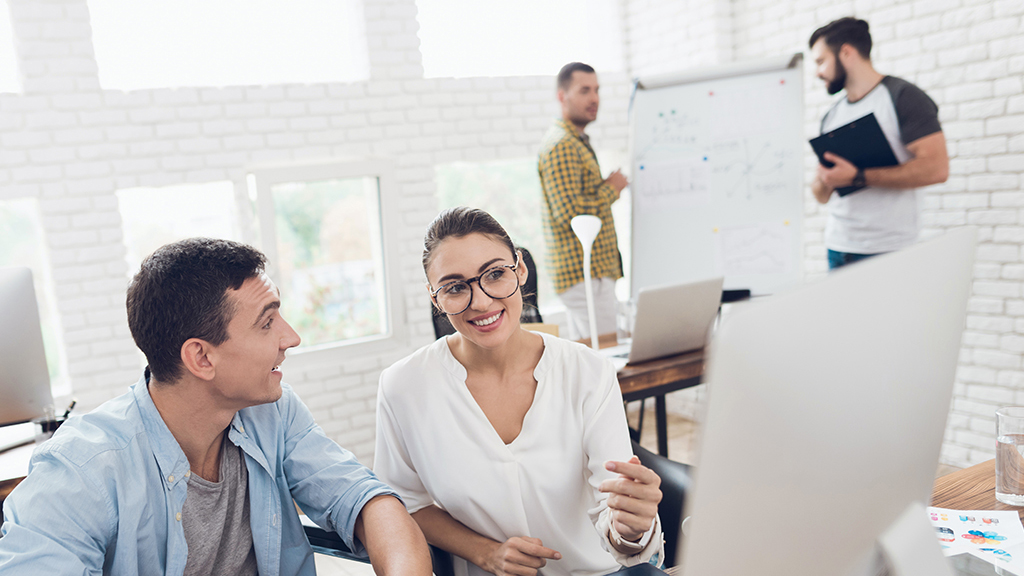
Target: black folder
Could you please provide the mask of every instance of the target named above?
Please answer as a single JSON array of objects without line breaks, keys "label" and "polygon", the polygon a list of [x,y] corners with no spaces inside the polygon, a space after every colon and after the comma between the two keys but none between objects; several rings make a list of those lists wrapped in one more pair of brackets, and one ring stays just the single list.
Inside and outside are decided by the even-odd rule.
[{"label": "black folder", "polygon": [[[830,168],[835,164],[824,159],[825,152],[831,152],[847,160],[859,168],[864,169],[897,165],[898,161],[874,114],[871,113],[809,141],[823,166]],[[849,186],[835,189],[839,195],[844,196],[864,187]]]}]

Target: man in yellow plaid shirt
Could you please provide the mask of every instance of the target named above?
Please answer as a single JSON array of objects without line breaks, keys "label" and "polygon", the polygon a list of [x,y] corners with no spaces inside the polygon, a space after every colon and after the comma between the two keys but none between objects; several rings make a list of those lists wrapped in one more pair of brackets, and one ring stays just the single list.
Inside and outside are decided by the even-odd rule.
[{"label": "man in yellow plaid shirt", "polygon": [[570,220],[579,214],[591,214],[600,217],[602,225],[591,252],[591,263],[598,334],[615,333],[618,301],[615,296],[615,281],[623,275],[611,207],[628,183],[626,177],[617,169],[604,179],[584,127],[596,119],[599,105],[599,86],[594,68],[574,61],[564,66],[558,74],[557,96],[562,108],[562,115],[548,131],[540,148],[538,169],[544,197],[542,217],[547,249],[547,263],[553,278],[554,287],[568,312],[570,339],[589,338],[590,333],[584,284],[582,246],[571,229]]}]

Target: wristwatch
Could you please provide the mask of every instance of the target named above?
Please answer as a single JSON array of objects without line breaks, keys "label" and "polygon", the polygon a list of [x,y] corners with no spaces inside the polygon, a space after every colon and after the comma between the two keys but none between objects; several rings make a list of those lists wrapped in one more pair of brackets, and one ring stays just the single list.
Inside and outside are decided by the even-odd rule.
[{"label": "wristwatch", "polygon": [[865,173],[863,168],[858,168],[856,173],[852,181],[851,186],[856,187],[866,187],[866,178]]}]

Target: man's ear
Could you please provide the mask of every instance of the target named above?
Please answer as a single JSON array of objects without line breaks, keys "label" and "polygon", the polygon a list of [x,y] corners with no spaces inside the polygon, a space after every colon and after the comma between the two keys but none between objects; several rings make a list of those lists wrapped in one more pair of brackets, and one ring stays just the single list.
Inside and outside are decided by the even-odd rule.
[{"label": "man's ear", "polygon": [[562,88],[558,88],[557,93],[556,92],[558,101],[562,104],[564,104],[565,96],[565,90]]},{"label": "man's ear", "polygon": [[859,57],[859,53],[856,48],[852,45],[847,43],[848,44],[842,44],[836,57],[842,60],[844,66],[851,60],[849,59],[855,55]]},{"label": "man's ear", "polygon": [[204,340],[196,338],[191,338],[182,345],[180,354],[182,362],[187,370],[194,376],[202,380],[209,381],[213,379],[215,375],[215,368],[213,359],[210,357],[213,347],[210,343]]}]

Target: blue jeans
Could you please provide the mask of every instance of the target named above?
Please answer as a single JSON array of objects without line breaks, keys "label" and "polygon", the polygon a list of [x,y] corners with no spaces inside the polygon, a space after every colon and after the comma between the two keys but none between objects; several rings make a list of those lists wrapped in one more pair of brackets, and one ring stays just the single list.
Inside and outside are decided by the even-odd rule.
[{"label": "blue jeans", "polygon": [[828,248],[828,259],[829,269],[832,270],[851,263],[856,262],[879,254],[861,254],[835,251]]}]

